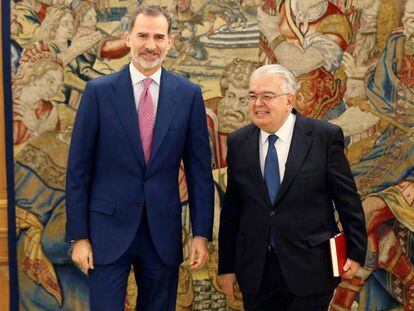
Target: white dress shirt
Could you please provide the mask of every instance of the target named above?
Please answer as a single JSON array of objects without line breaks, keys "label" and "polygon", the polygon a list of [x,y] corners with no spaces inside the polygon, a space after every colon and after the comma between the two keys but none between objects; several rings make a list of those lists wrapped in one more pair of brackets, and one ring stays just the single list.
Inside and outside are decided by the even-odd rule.
[{"label": "white dress shirt", "polygon": [[[278,130],[274,133],[278,138],[275,143],[275,147],[277,152],[279,168],[280,182],[281,184],[283,179],[285,171],[285,167],[291,143],[296,117],[293,113],[290,113],[286,120]],[[264,168],[266,156],[268,151],[268,136],[272,135],[262,130],[260,130],[259,144],[260,166],[263,177],[264,172]]]},{"label": "white dress shirt", "polygon": [[137,112],[138,112],[139,103],[142,92],[144,89],[144,85],[143,80],[150,77],[153,81],[150,86],[149,89],[154,105],[154,118],[155,118],[157,111],[159,95],[160,86],[161,72],[161,67],[154,73],[148,77],[143,74],[138,70],[137,70],[132,63],[129,64],[129,68],[133,87],[134,98]]}]

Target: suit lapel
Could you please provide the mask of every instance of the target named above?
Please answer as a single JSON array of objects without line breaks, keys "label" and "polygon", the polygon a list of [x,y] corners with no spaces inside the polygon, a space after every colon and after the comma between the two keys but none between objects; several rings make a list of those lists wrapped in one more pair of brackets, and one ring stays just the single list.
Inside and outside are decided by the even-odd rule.
[{"label": "suit lapel", "polygon": [[120,73],[118,77],[113,84],[115,89],[111,97],[111,102],[125,131],[134,151],[138,158],[141,165],[145,168],[145,164],[144,155],[142,147],[138,122],[138,115],[136,109],[132,84],[129,70],[129,66],[126,66]]},{"label": "suit lapel", "polygon": [[251,174],[253,184],[258,188],[260,195],[264,200],[265,204],[270,208],[271,204],[267,190],[261,170],[260,165],[259,143],[260,129],[254,125],[251,125],[252,129],[247,135],[247,139],[244,152],[246,156],[247,165]]},{"label": "suit lapel", "polygon": [[154,163],[156,155],[159,150],[163,140],[166,134],[172,120],[176,108],[176,104],[179,100],[179,95],[176,91],[179,85],[174,76],[164,69],[162,69],[160,84],[160,89],[159,98],[156,117],[152,145],[151,150],[151,154],[148,166],[149,168]]},{"label": "suit lapel", "polygon": [[291,184],[302,165],[306,157],[311,145],[312,141],[312,137],[310,136],[311,130],[307,124],[306,119],[297,112],[293,135],[285,168],[284,176],[278,193],[275,202],[276,205],[280,200]]}]

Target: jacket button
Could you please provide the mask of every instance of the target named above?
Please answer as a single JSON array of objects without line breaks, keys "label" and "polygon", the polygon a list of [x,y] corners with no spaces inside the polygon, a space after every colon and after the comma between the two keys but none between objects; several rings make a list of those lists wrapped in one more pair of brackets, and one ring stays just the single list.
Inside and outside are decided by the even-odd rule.
[{"label": "jacket button", "polygon": [[275,215],[275,211],[271,210],[269,213],[269,216],[274,216]]}]

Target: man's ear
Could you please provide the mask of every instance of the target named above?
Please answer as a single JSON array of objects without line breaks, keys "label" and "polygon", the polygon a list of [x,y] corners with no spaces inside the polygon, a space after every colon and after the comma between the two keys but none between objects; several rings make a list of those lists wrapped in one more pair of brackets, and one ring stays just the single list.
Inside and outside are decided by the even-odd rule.
[{"label": "man's ear", "polygon": [[130,43],[130,37],[128,32],[125,32],[123,36],[122,36],[125,41],[127,46],[130,48],[131,48]]},{"label": "man's ear", "polygon": [[171,49],[174,43],[175,37],[175,35],[170,35],[169,38],[169,48],[167,49]]},{"label": "man's ear", "polygon": [[294,108],[294,104],[296,99],[296,95],[294,94],[289,94],[287,97],[288,102],[287,109],[290,110],[293,108]]}]

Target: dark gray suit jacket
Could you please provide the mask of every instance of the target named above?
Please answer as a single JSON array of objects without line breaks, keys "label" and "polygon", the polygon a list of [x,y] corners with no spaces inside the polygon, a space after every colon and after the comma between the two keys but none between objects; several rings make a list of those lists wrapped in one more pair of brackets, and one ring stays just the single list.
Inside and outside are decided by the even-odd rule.
[{"label": "dark gray suit jacket", "polygon": [[306,118],[295,112],[296,118],[293,135],[283,180],[274,205],[271,205],[260,168],[259,153],[259,128],[251,124],[231,134],[228,138],[228,184],[221,213],[219,237],[219,274],[236,273],[239,284],[243,292],[254,294],[259,290],[263,276],[267,247],[268,233],[271,225],[276,238],[278,257],[282,271],[289,289],[298,296],[331,292],[341,280],[332,276],[328,240],[338,232],[334,214],[334,204],[338,212],[348,243],[348,257],[363,264],[365,257],[367,241],[363,209],[344,151],[343,133],[339,127],[323,121]]}]

